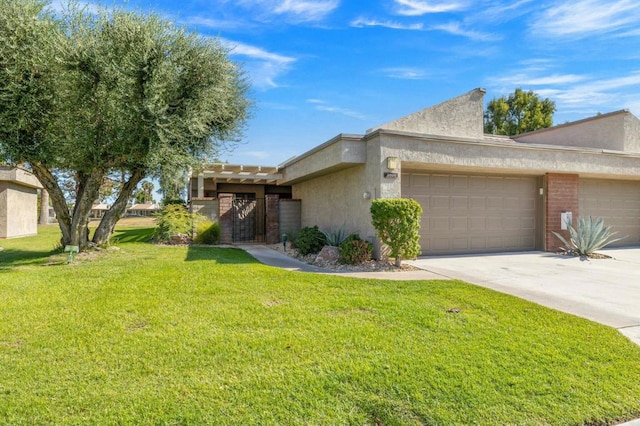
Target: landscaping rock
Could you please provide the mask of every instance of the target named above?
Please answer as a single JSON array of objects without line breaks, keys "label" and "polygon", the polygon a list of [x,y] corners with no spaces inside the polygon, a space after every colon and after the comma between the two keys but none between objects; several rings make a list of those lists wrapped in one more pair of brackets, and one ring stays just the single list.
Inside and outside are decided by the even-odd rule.
[{"label": "landscaping rock", "polygon": [[180,234],[172,236],[169,242],[170,245],[186,245],[190,244],[191,240],[187,235],[183,234]]},{"label": "landscaping rock", "polygon": [[320,264],[333,263],[338,261],[340,255],[338,247],[332,246],[324,246],[320,252],[317,256],[314,262],[316,264]]}]

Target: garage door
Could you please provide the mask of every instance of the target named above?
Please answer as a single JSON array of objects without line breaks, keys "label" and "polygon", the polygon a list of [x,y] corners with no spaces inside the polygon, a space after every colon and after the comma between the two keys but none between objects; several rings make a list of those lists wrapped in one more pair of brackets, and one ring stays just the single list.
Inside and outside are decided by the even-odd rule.
[{"label": "garage door", "polygon": [[523,251],[536,249],[537,184],[535,177],[484,176],[445,174],[407,173],[402,175],[402,197],[416,199],[423,207],[421,234],[421,245],[423,254],[455,254],[509,251]]},{"label": "garage door", "polygon": [[580,216],[602,217],[606,226],[611,226],[613,231],[618,231],[617,236],[628,236],[623,240],[612,245],[615,246],[636,245],[640,244],[640,182],[591,179],[579,179],[579,202]]}]

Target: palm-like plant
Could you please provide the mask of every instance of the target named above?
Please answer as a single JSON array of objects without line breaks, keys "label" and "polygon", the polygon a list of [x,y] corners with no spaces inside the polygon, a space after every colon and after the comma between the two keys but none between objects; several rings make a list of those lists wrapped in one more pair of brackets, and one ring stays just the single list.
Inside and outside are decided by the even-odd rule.
[{"label": "palm-like plant", "polygon": [[568,229],[570,236],[569,242],[560,234],[553,232],[561,241],[565,245],[564,249],[570,253],[581,256],[591,256],[596,251],[627,237],[611,238],[618,232],[611,232],[610,226],[605,226],[602,218],[594,218],[590,216],[585,218],[581,216],[578,220],[577,229],[568,223]]}]

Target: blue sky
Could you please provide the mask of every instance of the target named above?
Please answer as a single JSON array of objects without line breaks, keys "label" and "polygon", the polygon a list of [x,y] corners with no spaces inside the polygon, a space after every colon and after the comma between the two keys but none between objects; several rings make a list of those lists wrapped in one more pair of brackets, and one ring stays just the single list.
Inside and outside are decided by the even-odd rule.
[{"label": "blue sky", "polygon": [[363,134],[368,129],[480,87],[487,88],[486,100],[508,94],[518,87],[530,89],[556,102],[555,124],[625,108],[640,116],[640,7],[637,0],[575,0],[561,1],[529,0],[506,1],[486,0],[390,0],[349,1],[345,0],[131,0],[124,2],[110,0],[101,2],[106,5],[121,5],[139,11],[153,11],[204,36],[217,37],[229,48],[232,59],[241,65],[252,83],[250,96],[255,105],[241,144],[232,152],[223,153],[219,158],[232,163],[254,165],[276,165],[341,133]]}]

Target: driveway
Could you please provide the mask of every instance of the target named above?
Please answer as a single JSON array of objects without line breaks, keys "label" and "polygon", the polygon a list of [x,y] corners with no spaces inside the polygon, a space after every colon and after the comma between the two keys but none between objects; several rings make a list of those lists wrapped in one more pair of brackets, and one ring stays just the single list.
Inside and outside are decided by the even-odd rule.
[{"label": "driveway", "polygon": [[543,252],[535,252],[436,257],[425,257],[409,263],[424,270],[451,278],[459,279],[526,299],[542,305],[592,320],[616,328],[640,346],[640,248],[620,249],[607,249],[600,251],[613,259],[582,260],[578,258]]}]

